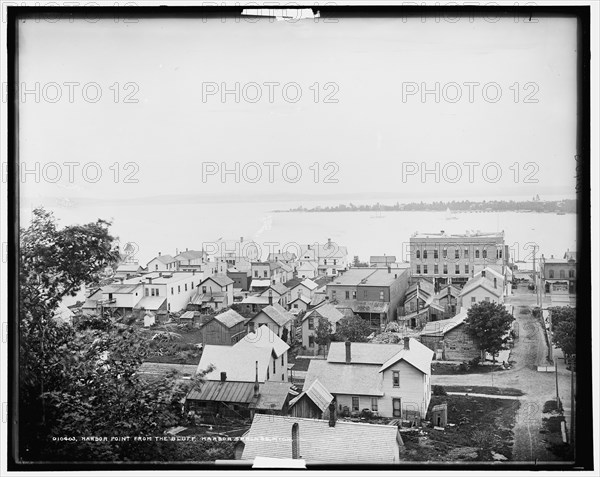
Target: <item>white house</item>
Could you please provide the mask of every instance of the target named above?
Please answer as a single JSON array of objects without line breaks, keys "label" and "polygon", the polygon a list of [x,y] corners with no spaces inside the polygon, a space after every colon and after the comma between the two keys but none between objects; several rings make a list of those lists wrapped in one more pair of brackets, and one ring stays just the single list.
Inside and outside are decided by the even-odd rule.
[{"label": "white house", "polygon": [[259,327],[265,325],[278,336],[281,336],[284,328],[285,328],[290,332],[293,325],[294,316],[280,305],[276,303],[269,305],[261,310],[252,318],[247,322],[249,334]]},{"label": "white house", "polygon": [[261,296],[266,297],[272,296],[278,303],[285,307],[287,306],[289,299],[289,291],[287,287],[283,283],[279,282],[271,283],[268,288],[261,293]]},{"label": "white house", "polygon": [[190,299],[189,304],[198,308],[202,311],[219,311],[230,306],[234,303],[234,290],[233,292],[234,281],[226,275],[217,274],[206,278],[200,283],[194,295]]},{"label": "white house", "polygon": [[312,280],[308,278],[300,279],[302,278],[296,278],[286,283],[286,285],[289,289],[288,300],[291,301],[301,296],[307,297],[310,301],[319,287],[317,283]]},{"label": "white house", "polygon": [[203,377],[208,381],[222,381],[255,382],[258,370],[258,382],[263,383],[267,381],[287,382],[288,378],[287,369],[287,352],[290,347],[266,327],[261,326],[253,333],[247,335],[233,346],[219,345],[205,345],[197,370],[198,373],[203,372],[212,365],[214,369]]},{"label": "white house", "polygon": [[311,279],[317,277],[318,274],[317,269],[318,268],[316,262],[310,261],[300,261],[298,266],[296,268],[298,278],[303,278],[303,279],[307,278]]},{"label": "white house", "polygon": [[195,265],[199,266],[207,263],[208,259],[208,255],[205,251],[201,251],[191,250],[186,249],[185,251],[178,254],[173,258],[177,263],[177,269],[181,268],[183,266],[191,266]]},{"label": "white house", "polygon": [[289,311],[294,315],[298,315],[301,312],[307,310],[311,302],[311,299],[301,294],[300,296],[291,301],[288,304]]},{"label": "white house", "polygon": [[146,269],[150,272],[171,271],[175,271],[177,268],[177,262],[173,256],[169,255],[162,255],[159,251],[158,256],[153,259],[147,264]]},{"label": "white house", "polygon": [[464,286],[460,293],[459,298],[460,307],[467,309],[471,307],[474,303],[485,301],[497,303],[503,303],[503,287],[500,280],[496,277],[478,276],[470,279]]},{"label": "white house", "polygon": [[202,279],[202,275],[194,272],[155,272],[149,273],[141,277],[125,280],[123,284],[130,285],[142,285],[142,295],[135,305],[136,309],[143,310],[156,311],[160,309],[165,309],[171,312],[177,312],[185,309],[191,297],[195,292]]},{"label": "white house", "polygon": [[415,417],[425,418],[431,395],[431,364],[434,352],[413,338],[405,338],[403,344],[389,344],[336,342],[331,343],[327,360],[311,360],[304,386],[309,387],[315,379],[319,380],[331,394],[335,396],[338,412],[358,413],[366,407],[384,417],[410,418]]},{"label": "white house", "polygon": [[348,266],[348,256],[347,247],[341,246],[329,239],[323,244],[316,243],[312,245],[301,246],[301,262],[311,261],[316,262],[317,268],[318,275],[334,276],[346,270]]},{"label": "white house", "polygon": [[335,333],[337,323],[346,316],[334,306],[329,303],[325,303],[320,306],[309,311],[302,317],[302,345],[311,350],[316,350],[317,346],[314,340],[317,326],[320,319],[326,319],[331,325],[332,329],[331,334]]}]

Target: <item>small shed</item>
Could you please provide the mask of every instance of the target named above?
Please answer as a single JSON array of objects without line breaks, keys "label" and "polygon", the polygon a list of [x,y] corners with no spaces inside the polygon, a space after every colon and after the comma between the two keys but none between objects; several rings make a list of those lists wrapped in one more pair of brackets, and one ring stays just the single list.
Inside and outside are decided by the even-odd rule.
[{"label": "small shed", "polygon": [[155,324],[156,320],[154,315],[150,313],[146,313],[144,317],[144,327],[149,327]]},{"label": "small shed", "polygon": [[438,405],[433,406],[431,413],[431,420],[434,426],[439,427],[447,427],[447,403],[443,403]]},{"label": "small shed", "polygon": [[289,406],[290,416],[317,419],[323,419],[329,404],[333,401],[334,397],[327,390],[318,379],[315,379],[308,389],[290,401]]}]

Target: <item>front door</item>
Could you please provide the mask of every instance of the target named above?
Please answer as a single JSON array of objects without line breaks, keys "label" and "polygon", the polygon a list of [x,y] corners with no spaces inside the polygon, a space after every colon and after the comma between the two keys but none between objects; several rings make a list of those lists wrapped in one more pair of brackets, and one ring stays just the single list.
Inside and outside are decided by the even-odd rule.
[{"label": "front door", "polygon": [[399,398],[394,398],[392,399],[393,403],[393,417],[401,417],[401,399]]}]

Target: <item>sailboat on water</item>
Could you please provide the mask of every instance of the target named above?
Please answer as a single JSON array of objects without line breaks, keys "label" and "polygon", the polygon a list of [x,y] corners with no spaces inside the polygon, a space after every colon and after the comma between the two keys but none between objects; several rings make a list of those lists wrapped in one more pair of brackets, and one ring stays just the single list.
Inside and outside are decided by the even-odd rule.
[{"label": "sailboat on water", "polygon": [[446,215],[445,219],[448,220],[456,220],[459,218],[455,216],[457,215],[452,214],[452,213],[449,207],[448,207],[446,211]]}]

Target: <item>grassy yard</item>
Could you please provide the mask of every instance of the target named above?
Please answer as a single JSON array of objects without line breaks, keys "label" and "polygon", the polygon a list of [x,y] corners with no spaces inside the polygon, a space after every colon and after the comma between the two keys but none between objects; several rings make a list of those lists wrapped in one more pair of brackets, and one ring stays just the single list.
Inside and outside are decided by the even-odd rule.
[{"label": "grassy yard", "polygon": [[433,375],[445,375],[468,374],[480,374],[494,372],[500,372],[507,371],[500,365],[471,366],[468,369],[459,363],[455,364],[433,362],[431,368]]},{"label": "grassy yard", "polygon": [[428,428],[401,433],[406,447],[403,460],[418,461],[494,461],[493,452],[501,459],[512,460],[513,427],[517,411],[520,405],[519,401],[461,396],[432,396],[430,407],[444,402],[448,404],[448,423],[455,426],[447,426],[444,431]]},{"label": "grassy yard", "polygon": [[501,388],[489,386],[468,386],[448,385],[442,386],[446,392],[459,392],[472,393],[485,394],[496,395],[517,396],[521,396],[525,394],[521,390],[514,388]]}]

